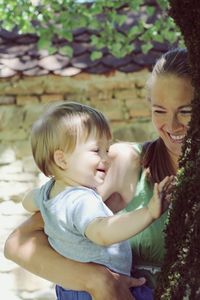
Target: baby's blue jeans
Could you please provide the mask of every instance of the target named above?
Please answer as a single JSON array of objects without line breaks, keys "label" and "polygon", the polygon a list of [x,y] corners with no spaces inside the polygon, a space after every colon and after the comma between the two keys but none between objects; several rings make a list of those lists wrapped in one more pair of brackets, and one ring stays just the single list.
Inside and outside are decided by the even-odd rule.
[{"label": "baby's blue jeans", "polygon": [[[92,300],[92,298],[88,292],[82,291],[66,290],[64,289],[60,286],[56,285],[56,290],[57,300]],[[153,289],[150,288],[145,285],[139,287],[135,287],[130,289],[132,294],[135,298],[137,300],[153,300]]]}]

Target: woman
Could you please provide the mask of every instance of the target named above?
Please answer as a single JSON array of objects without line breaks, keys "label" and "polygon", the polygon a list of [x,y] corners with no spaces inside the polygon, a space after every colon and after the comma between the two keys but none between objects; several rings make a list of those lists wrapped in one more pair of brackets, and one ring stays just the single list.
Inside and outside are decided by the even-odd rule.
[{"label": "woman", "polygon": [[[157,61],[147,85],[148,89],[148,97],[152,113],[152,120],[159,137],[156,141],[149,142],[142,145],[134,145],[132,150],[133,162],[132,166],[127,166],[125,161],[126,157],[118,152],[119,145],[115,145],[111,147],[111,155],[116,156],[113,162],[113,169],[116,173],[120,164],[127,167],[123,174],[115,176],[119,182],[119,186],[125,183],[129,190],[122,195],[124,199],[128,199],[131,189],[126,180],[127,177],[135,179],[135,171],[134,164],[135,158],[139,153],[141,160],[141,167],[136,194],[126,208],[128,211],[147,204],[152,194],[152,187],[154,182],[160,182],[166,175],[175,175],[178,167],[178,160],[180,156],[183,142],[188,129],[188,124],[191,117],[191,103],[194,91],[191,82],[190,68],[187,59],[187,51],[179,49],[174,49],[163,56]],[[92,295],[93,299],[100,300],[109,299],[116,300],[127,299],[125,300],[133,299],[129,291],[131,285],[137,286],[143,283],[144,279],[139,280],[122,277],[117,274],[112,273],[102,266],[87,264],[82,264],[68,260],[60,256],[51,249],[43,232],[43,223],[39,214],[28,220],[13,232],[9,237],[5,245],[5,256],[31,272],[67,288],[87,291]],[[136,272],[148,277],[149,284],[155,287],[156,276],[163,261],[164,249],[164,238],[163,231],[167,215],[166,212],[160,219],[155,222],[144,231],[131,239],[131,243],[134,255],[133,260],[134,265],[137,265]],[[112,201],[112,205],[120,207],[120,200],[117,204]],[[132,154],[127,150],[130,155]]]},{"label": "woman", "polygon": [[[149,200],[152,194],[152,183],[159,182],[167,175],[175,175],[178,168],[178,161],[181,154],[181,150],[191,117],[191,102],[193,98],[194,90],[191,84],[191,73],[187,58],[187,52],[183,49],[175,49],[167,53],[156,63],[151,76],[147,83],[148,93],[148,97],[152,113],[152,121],[157,132],[159,138],[155,141],[145,143],[141,149],[142,163],[142,169],[138,185],[136,194],[132,202],[128,205],[127,210],[130,211],[146,204]],[[167,216],[166,212],[162,217],[147,228],[133,239],[131,241],[136,267],[145,277],[150,280],[150,285],[155,287],[156,281],[156,274],[157,276],[164,257],[164,236],[163,231]]]}]

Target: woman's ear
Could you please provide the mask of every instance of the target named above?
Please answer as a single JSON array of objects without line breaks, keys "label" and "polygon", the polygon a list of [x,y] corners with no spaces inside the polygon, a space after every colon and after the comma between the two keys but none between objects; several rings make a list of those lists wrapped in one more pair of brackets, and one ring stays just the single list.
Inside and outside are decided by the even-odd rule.
[{"label": "woman's ear", "polygon": [[65,170],[66,170],[67,166],[67,162],[65,153],[61,150],[56,150],[54,153],[54,160],[57,166],[62,169]]}]

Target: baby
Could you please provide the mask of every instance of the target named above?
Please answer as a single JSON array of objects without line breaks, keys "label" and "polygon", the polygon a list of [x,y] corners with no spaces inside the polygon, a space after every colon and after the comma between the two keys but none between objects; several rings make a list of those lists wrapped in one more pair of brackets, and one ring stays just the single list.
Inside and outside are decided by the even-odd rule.
[{"label": "baby", "polygon": [[[155,185],[153,196],[146,207],[126,213],[114,214],[106,205],[97,191],[98,187],[103,184],[110,164],[108,154],[112,136],[108,122],[102,113],[91,107],[75,102],[63,102],[49,108],[34,124],[31,133],[31,143],[34,160],[41,171],[51,179],[35,192],[34,197],[25,197],[23,204],[24,208],[31,212],[40,211],[44,220],[44,228],[51,246],[60,254],[70,259],[82,262],[94,262],[105,266],[115,272],[130,276],[132,264],[132,254],[128,239],[132,236],[143,230],[161,215],[164,199],[160,199],[163,191],[169,184],[171,178],[167,177],[160,183]],[[92,300],[91,296],[83,291],[66,290],[56,285],[57,300],[78,299]],[[153,290],[144,285],[130,290],[136,300],[153,300]]]}]

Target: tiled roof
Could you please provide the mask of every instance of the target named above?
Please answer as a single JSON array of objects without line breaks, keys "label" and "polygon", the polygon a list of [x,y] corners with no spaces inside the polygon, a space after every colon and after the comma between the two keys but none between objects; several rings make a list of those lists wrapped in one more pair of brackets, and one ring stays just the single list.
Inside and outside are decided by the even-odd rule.
[{"label": "tiled roof", "polygon": [[[62,76],[73,76],[82,72],[97,74],[102,74],[109,73],[115,70],[127,73],[130,72],[134,72],[146,68],[151,69],[156,60],[161,54],[169,49],[172,45],[165,43],[154,43],[153,47],[147,54],[143,54],[141,48],[141,43],[139,39],[133,40],[134,48],[132,53],[123,58],[115,58],[107,49],[103,49],[103,57],[95,61],[90,60],[90,55],[93,49],[89,44],[91,33],[87,28],[81,28],[73,32],[74,39],[72,43],[69,44],[66,40],[57,41],[57,46],[67,44],[72,46],[74,53],[72,58],[70,59],[58,52],[50,56],[46,50],[37,50],[37,44],[38,36],[31,34],[27,34],[19,35],[17,31],[8,32],[4,30],[0,30],[0,78],[10,77],[18,74],[30,76],[36,76],[50,74],[54,74]],[[135,24],[141,16],[133,12],[128,12],[128,16],[127,23],[122,26],[119,30],[124,32]],[[159,18],[159,12],[157,9],[156,17]]]}]

